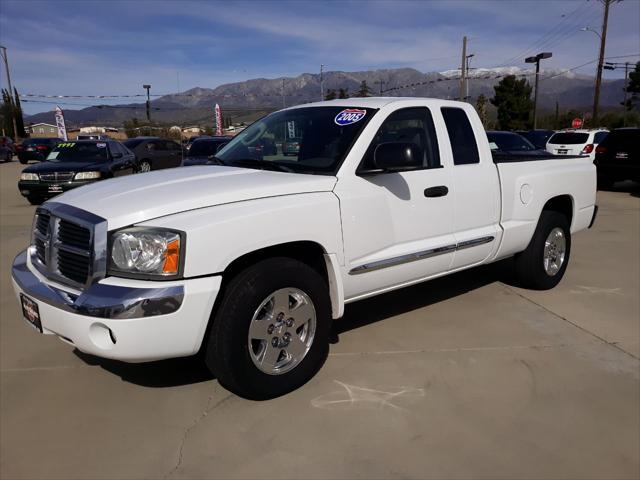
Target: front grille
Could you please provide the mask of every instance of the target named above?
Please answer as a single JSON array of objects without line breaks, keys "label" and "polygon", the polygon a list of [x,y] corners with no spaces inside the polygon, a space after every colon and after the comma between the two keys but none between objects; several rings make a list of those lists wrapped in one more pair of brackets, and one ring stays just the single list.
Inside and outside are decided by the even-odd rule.
[{"label": "front grille", "polygon": [[75,224],[61,218],[58,225],[58,239],[62,244],[85,250],[90,250],[91,244],[91,232],[86,228]]},{"label": "front grille", "polygon": [[74,176],[74,172],[54,172],[52,173],[44,173],[40,174],[40,180],[44,181],[59,182],[71,181]]},{"label": "front grille", "polygon": [[89,257],[60,249],[57,256],[57,267],[61,275],[83,285],[86,282],[89,275]]},{"label": "front grille", "polygon": [[[95,233],[96,225],[107,225],[91,222],[92,218],[87,219],[75,218],[66,211],[68,210],[77,211],[78,209],[64,205],[62,213],[59,206],[49,211],[41,207],[36,214],[33,237],[34,256],[32,258],[38,269],[47,277],[82,288],[94,274],[93,270],[94,252],[93,237]],[[90,215],[85,212],[84,216]]]}]

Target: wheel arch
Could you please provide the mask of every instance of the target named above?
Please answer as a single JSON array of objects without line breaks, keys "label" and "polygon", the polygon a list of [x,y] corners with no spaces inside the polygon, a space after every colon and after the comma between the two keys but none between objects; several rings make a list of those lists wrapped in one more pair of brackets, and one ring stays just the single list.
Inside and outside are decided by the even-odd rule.
[{"label": "wheel arch", "polygon": [[548,200],[543,206],[542,211],[553,211],[561,214],[565,216],[568,220],[570,226],[572,225],[574,214],[575,202],[572,196],[568,194],[556,196]]},{"label": "wheel arch", "polygon": [[328,253],[322,245],[314,241],[303,240],[275,244],[245,253],[234,259],[227,265],[222,274],[223,281],[222,286],[223,291],[227,282],[245,268],[267,258],[278,257],[286,257],[293,258],[308,265],[319,273],[325,278],[330,295],[332,307],[332,317],[336,319],[342,316],[344,309],[344,295],[338,259],[335,254]]}]

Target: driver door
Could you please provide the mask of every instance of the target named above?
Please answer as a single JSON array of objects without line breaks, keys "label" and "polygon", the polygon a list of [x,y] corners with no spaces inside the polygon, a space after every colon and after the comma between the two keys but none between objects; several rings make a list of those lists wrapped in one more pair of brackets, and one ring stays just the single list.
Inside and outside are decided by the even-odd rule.
[{"label": "driver door", "polygon": [[[378,131],[355,175],[341,178],[335,189],[340,201],[344,241],[345,266],[344,285],[346,300],[354,300],[404,284],[409,284],[448,271],[455,253],[455,237],[453,233],[453,196],[450,191],[452,182],[450,168],[443,164],[432,115],[427,107],[399,109],[390,114]],[[388,142],[415,143],[423,152],[422,164],[409,171],[391,172],[376,170],[373,159],[377,145]]]}]

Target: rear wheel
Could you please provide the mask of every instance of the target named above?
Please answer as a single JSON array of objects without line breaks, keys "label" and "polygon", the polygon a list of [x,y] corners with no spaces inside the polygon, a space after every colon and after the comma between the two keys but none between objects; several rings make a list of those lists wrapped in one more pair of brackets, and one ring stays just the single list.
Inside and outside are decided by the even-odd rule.
[{"label": "rear wheel", "polygon": [[43,203],[44,201],[44,199],[40,197],[31,196],[27,196],[26,198],[31,205],[39,205]]},{"label": "rear wheel", "polygon": [[614,180],[606,177],[598,177],[597,179],[597,183],[598,189],[603,190],[608,190],[612,188],[614,186],[615,182]]},{"label": "rear wheel", "polygon": [[149,161],[145,160],[144,160],[139,163],[138,171],[139,173],[143,173],[151,171],[151,165]]},{"label": "rear wheel", "polygon": [[551,289],[559,283],[565,273],[570,256],[571,242],[570,225],[566,216],[554,211],[543,211],[541,215],[533,237],[526,250],[518,254],[515,259],[516,271],[519,282],[526,288],[541,290]]},{"label": "rear wheel", "polygon": [[19,162],[22,164],[27,164],[28,162],[27,160],[19,159]]},{"label": "rear wheel", "polygon": [[330,303],[326,281],[317,271],[302,262],[290,258],[280,257],[264,260],[244,270],[231,280],[215,316],[209,337],[205,357],[206,363],[224,387],[242,397],[253,399],[269,399],[291,392],[311,379],[320,368],[327,357],[330,322]]}]

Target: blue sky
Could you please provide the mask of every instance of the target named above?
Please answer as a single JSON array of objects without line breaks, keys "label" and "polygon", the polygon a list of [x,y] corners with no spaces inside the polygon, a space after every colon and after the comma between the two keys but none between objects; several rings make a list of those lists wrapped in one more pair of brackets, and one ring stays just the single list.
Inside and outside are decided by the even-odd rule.
[{"label": "blue sky", "polygon": [[[13,83],[22,94],[103,95],[142,93],[142,83],[151,83],[153,93],[169,93],[197,86],[210,88],[229,82],[262,77],[295,76],[305,72],[317,72],[321,63],[331,70],[355,71],[382,68],[410,67],[425,72],[458,68],[462,35],[469,36],[469,52],[474,54],[473,67],[492,67],[504,64],[523,66],[522,59],[538,48],[553,51],[553,58],[543,64],[550,68],[572,68],[597,58],[598,38],[592,33],[578,30],[585,25],[599,30],[603,5],[597,0],[483,1],[479,0],[419,1],[266,1],[236,2],[194,1],[64,1],[0,0],[0,43],[8,48]],[[611,7],[606,55],[613,56],[640,53],[640,0],[626,0]],[[22,103],[27,114],[52,109],[48,104]],[[78,108],[70,104],[94,104],[90,99],[68,100],[65,108]],[[594,63],[578,69],[577,73],[594,74]],[[620,76],[620,72],[606,72],[606,78]],[[5,87],[4,69],[0,79]]]}]

